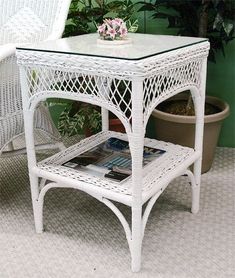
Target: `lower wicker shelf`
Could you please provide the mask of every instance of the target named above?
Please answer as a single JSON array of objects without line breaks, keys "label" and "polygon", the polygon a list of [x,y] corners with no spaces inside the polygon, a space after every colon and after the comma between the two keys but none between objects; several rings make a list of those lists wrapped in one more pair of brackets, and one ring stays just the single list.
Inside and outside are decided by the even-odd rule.
[{"label": "lower wicker shelf", "polygon": [[[100,177],[88,174],[88,173],[63,166],[62,164],[71,159],[85,152],[112,137],[114,137],[128,141],[126,134],[109,131],[106,132],[102,132],[85,139],[74,145],[44,160],[39,162],[33,170],[38,176],[51,181],[57,183],[58,187],[70,187],[79,189],[86,192],[91,195],[102,198],[103,197],[129,205],[131,205],[132,197],[132,176],[123,182],[115,182],[104,177]],[[145,138],[145,146],[166,150],[165,153],[144,167],[143,168],[142,197],[143,203],[160,190],[162,190],[175,178],[180,175],[184,174],[185,170],[199,157],[199,153],[190,148],[151,139]]]}]

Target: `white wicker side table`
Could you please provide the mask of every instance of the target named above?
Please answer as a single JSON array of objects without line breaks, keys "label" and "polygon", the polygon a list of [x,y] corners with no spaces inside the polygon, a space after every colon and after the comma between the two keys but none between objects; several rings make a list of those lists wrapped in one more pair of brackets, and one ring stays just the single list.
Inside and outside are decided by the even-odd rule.
[{"label": "white wicker side table", "polygon": [[[42,212],[44,195],[51,187],[72,187],[86,192],[104,203],[116,214],[124,228],[131,253],[132,263],[132,271],[136,272],[140,270],[141,264],[141,246],[147,219],[156,200],[171,181],[178,176],[184,174],[189,177],[192,187],[192,212],[196,213],[199,209],[200,175],[203,132],[206,68],[209,45],[207,39],[182,37],[135,34],[130,35],[134,43],[124,46],[101,46],[96,43],[97,34],[86,35],[53,41],[17,49],[17,59],[20,66],[28,160],[36,232],[43,232],[43,219]],[[102,106],[102,132],[81,141],[77,144],[39,163],[36,160],[33,133],[33,117],[35,109],[39,102],[49,97],[73,99]],[[194,149],[173,144],[145,138],[145,131],[148,120],[153,110],[158,104],[183,90],[190,90],[192,95],[196,110],[196,126],[195,145]],[[106,140],[111,137],[116,137],[129,141],[132,158],[132,176],[123,183],[114,182],[102,177],[92,176],[82,171],[73,170],[61,164]],[[143,168],[143,145],[164,149],[165,153],[154,161]],[[108,131],[108,110],[117,115],[125,127],[126,134]],[[126,219],[112,201],[120,202],[130,207],[132,212],[132,222],[130,226]],[[193,174],[188,168],[194,163],[194,169]],[[141,207],[147,202],[144,212]]]}]

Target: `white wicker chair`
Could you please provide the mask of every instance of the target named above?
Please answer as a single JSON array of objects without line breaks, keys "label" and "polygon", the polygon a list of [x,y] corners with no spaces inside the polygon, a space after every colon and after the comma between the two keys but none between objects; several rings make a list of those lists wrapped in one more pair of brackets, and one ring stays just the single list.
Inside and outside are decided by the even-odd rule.
[{"label": "white wicker chair", "polygon": [[[26,150],[23,149],[15,150],[13,143],[14,139],[24,134],[23,113],[22,103],[19,79],[19,71],[16,63],[15,50],[15,46],[31,43],[36,43],[43,40],[51,40],[61,37],[65,24],[71,0],[0,0],[0,7],[1,14],[0,19],[0,154],[19,153]],[[39,148],[62,147],[59,134],[52,122],[47,108],[42,103],[38,108],[35,114],[35,126]]]}]

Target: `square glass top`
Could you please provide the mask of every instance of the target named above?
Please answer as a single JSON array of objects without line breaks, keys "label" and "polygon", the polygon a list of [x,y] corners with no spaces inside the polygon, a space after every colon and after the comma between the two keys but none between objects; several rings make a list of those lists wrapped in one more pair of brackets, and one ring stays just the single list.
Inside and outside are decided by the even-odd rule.
[{"label": "square glass top", "polygon": [[131,38],[131,43],[123,45],[112,45],[112,41],[109,45],[97,44],[98,34],[94,33],[95,34],[89,34],[49,41],[42,42],[34,45],[30,45],[19,47],[16,49],[26,50],[68,54],[110,58],[129,60],[138,60],[153,56],[174,50],[182,48],[207,41],[205,38],[199,38],[176,36],[155,35],[135,33],[128,34],[128,38]]}]

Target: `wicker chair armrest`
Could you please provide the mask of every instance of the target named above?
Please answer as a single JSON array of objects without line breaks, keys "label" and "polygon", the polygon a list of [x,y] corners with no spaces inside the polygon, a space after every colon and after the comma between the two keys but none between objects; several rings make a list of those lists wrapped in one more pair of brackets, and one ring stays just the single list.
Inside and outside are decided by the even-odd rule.
[{"label": "wicker chair armrest", "polygon": [[46,41],[51,40],[55,40],[61,38],[62,35],[65,27],[65,24],[68,14],[71,1],[72,0],[70,0],[63,1],[63,2],[61,10],[60,20],[56,22],[56,23],[52,31],[46,39]]},{"label": "wicker chair armrest", "polygon": [[11,43],[7,43],[9,44],[0,45],[0,61],[4,60],[5,59],[10,56],[11,56],[15,53],[16,47],[18,45]]},{"label": "wicker chair armrest", "polygon": [[56,31],[50,34],[49,35],[45,40],[42,41],[49,41],[56,40],[62,37],[60,36],[62,35],[60,31]]}]

